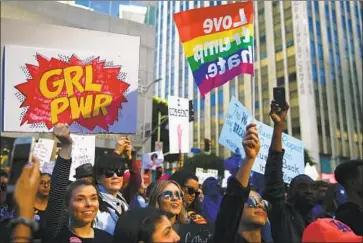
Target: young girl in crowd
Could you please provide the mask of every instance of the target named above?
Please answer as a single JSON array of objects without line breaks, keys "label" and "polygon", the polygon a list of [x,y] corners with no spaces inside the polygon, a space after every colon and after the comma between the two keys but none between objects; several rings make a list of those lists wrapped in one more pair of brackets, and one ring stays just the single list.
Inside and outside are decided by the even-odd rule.
[{"label": "young girl in crowd", "polygon": [[86,180],[79,180],[73,183],[68,186],[68,180],[70,172],[71,163],[72,141],[68,126],[61,124],[57,124],[54,128],[53,133],[61,143],[61,149],[56,161],[51,180],[51,187],[47,209],[45,214],[45,218],[47,229],[43,237],[43,242],[47,243],[52,242],[62,243],[69,242],[112,242],[112,236],[106,232],[93,228],[94,220],[99,209],[98,194],[96,187],[90,182]]},{"label": "young girl in crowd", "polygon": [[54,241],[55,242],[64,243],[72,242],[80,242],[84,243],[89,242],[112,242],[112,235],[102,230],[93,227],[93,223],[99,208],[98,195],[96,187],[89,181],[81,179],[74,182],[68,186],[65,195],[65,208],[69,216],[69,222],[68,226],[64,226]]},{"label": "young girl in crowd", "polygon": [[161,181],[156,184],[150,193],[149,204],[148,206],[158,208],[167,215],[168,219],[170,220],[171,224],[182,224],[189,223],[189,219],[186,211],[183,204],[183,193],[181,188],[177,182],[168,180],[166,181]]},{"label": "young girl in crowd", "polygon": [[219,243],[227,242],[234,243],[242,243],[263,242],[261,230],[267,221],[267,209],[266,205],[259,194],[250,190],[249,179],[252,167],[255,161],[260,148],[260,143],[257,129],[255,124],[249,124],[246,129],[246,135],[243,139],[243,145],[246,156],[237,174],[229,180],[227,190],[222,200],[219,213],[216,220],[214,242]]},{"label": "young girl in crowd", "polygon": [[181,187],[183,191],[184,206],[186,209],[192,221],[197,224],[207,224],[206,220],[199,214],[201,213],[199,185],[199,181],[198,177],[194,174],[188,171],[181,170],[170,176],[170,180],[176,181]]},{"label": "young girl in crowd", "polygon": [[161,210],[150,207],[146,208],[131,209],[121,216],[118,221],[116,225],[113,243],[121,243],[125,242],[130,243],[149,243],[178,242],[180,238],[177,233],[173,230],[171,223],[165,214]]}]

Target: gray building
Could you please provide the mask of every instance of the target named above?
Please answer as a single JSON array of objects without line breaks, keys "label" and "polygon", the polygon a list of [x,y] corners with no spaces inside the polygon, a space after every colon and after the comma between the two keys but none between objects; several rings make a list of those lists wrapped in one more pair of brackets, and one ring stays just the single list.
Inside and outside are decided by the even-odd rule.
[{"label": "gray building", "polygon": [[[154,26],[145,24],[138,23],[108,15],[91,11],[70,5],[57,2],[47,1],[11,1],[5,2],[1,1],[1,55],[3,55],[3,46],[11,44],[18,45],[22,45],[22,37],[31,38],[31,36],[22,36],[22,29],[25,33],[26,28],[34,28],[39,27],[43,24],[62,26],[127,35],[136,36],[140,36],[139,77],[138,102],[137,117],[137,134],[131,136],[134,146],[139,148],[143,146],[143,140],[142,138],[144,126],[148,131],[151,127],[152,105],[152,91],[150,88],[147,93],[145,88],[154,82],[154,49],[155,31]],[[96,146],[106,148],[113,148],[118,135],[113,135],[105,134],[103,135],[97,135]],[[16,137],[30,135],[22,133],[5,133],[1,132],[1,137]],[[36,137],[51,137],[51,134],[30,134]],[[150,139],[145,144],[145,150],[150,152]],[[7,115],[1,113],[1,117],[5,116],[5,120]],[[23,29],[19,28],[21,25]]]},{"label": "gray building", "polygon": [[285,87],[287,99],[291,102],[287,120],[286,133],[302,140],[314,161],[321,164],[321,171],[330,174],[338,163],[349,158],[355,159],[363,157],[362,143],[363,139],[362,86],[362,48],[363,39],[362,28],[363,8],[359,1],[254,1],[255,25],[254,36],[256,53],[255,57],[256,103],[252,104],[251,89],[252,77],[248,75],[241,75],[206,95],[202,100],[185,57],[172,14],[181,11],[230,3],[232,1],[158,1],[156,15],[156,62],[155,73],[163,80],[155,85],[154,94],[162,99],[170,95],[193,99],[195,120],[190,129],[190,146],[196,148],[204,148],[204,138],[210,139],[212,152],[224,158],[230,156],[230,151],[218,144],[219,135],[223,126],[225,114],[232,95],[236,97],[249,109],[254,105],[256,109],[256,119],[268,125],[272,125],[269,113],[273,87],[280,86]]}]

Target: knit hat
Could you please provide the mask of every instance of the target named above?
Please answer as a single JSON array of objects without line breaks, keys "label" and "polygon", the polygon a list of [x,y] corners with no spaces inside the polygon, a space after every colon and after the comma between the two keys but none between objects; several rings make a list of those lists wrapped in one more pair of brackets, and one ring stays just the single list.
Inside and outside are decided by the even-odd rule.
[{"label": "knit hat", "polygon": [[302,242],[362,242],[363,240],[362,236],[356,235],[348,226],[341,222],[337,220],[329,218],[320,218],[315,221],[309,225],[308,225],[303,234]]}]

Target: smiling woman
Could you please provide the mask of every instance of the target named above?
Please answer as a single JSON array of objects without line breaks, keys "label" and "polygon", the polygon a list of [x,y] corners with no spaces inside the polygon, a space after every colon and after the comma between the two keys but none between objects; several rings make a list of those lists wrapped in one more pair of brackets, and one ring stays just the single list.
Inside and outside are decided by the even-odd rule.
[{"label": "smiling woman", "polygon": [[65,196],[65,206],[69,216],[69,226],[64,227],[55,239],[55,242],[65,243],[66,242],[70,242],[70,239],[77,240],[72,242],[111,242],[112,236],[106,232],[98,229],[92,228],[92,225],[99,208],[98,196],[96,188],[91,182],[84,180],[78,180],[68,186]]}]

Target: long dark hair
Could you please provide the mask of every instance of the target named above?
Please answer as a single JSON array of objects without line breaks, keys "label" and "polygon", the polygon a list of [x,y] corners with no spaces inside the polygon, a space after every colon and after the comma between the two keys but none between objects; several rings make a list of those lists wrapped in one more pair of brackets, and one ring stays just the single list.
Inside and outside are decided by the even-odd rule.
[{"label": "long dark hair", "polygon": [[[199,180],[197,176],[191,172],[189,171],[184,170],[180,170],[172,175],[169,179],[170,180],[175,181],[183,188],[184,188],[187,181],[191,179],[199,182]],[[194,201],[185,209],[189,210],[187,211],[192,210],[196,212],[199,213],[201,208],[200,201],[198,197],[195,197]]]},{"label": "long dark hair", "polygon": [[160,210],[151,206],[146,208],[142,208],[132,209],[122,214],[119,218],[116,224],[114,233],[113,238],[113,242],[116,243],[120,242],[135,243],[141,242],[146,243],[152,243],[152,236],[155,230],[155,225],[162,220],[162,216],[166,215]]}]

